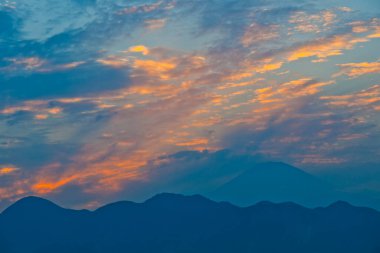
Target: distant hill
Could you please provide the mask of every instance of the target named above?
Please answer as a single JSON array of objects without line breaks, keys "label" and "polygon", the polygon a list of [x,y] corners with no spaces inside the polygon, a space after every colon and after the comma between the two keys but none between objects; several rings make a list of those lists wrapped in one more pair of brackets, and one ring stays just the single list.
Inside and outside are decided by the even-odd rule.
[{"label": "distant hill", "polygon": [[214,202],[199,195],[187,196],[172,194],[160,194],[142,203],[123,201],[104,206],[92,212],[84,210],[79,211],[62,208],[49,201],[35,197],[24,198],[12,205],[0,215],[0,253],[125,253],[129,252],[138,253],[152,252],[199,253],[219,252],[224,253],[246,252],[271,253],[380,253],[380,213],[372,209],[352,206],[345,202],[337,202],[324,208],[309,209],[290,202],[278,204],[263,202],[245,208],[237,207],[225,202]]},{"label": "distant hill", "polygon": [[212,199],[222,201],[228,201],[237,205],[246,206],[264,200],[275,202],[283,202],[290,201],[311,207],[325,205],[334,201],[341,199],[343,196],[326,183],[312,175],[290,165],[284,163],[274,162],[268,162],[254,165],[243,173],[230,181],[224,184],[214,191],[206,195]]}]

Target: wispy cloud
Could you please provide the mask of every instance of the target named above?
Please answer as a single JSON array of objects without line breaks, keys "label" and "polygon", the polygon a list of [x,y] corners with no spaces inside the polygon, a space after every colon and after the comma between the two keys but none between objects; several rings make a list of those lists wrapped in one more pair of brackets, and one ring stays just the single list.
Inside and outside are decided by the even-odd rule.
[{"label": "wispy cloud", "polygon": [[364,75],[375,74],[380,74],[380,62],[358,62],[354,63],[346,63],[337,65],[341,68],[341,71],[336,74],[337,76],[344,75],[345,75],[351,78],[357,78]]}]

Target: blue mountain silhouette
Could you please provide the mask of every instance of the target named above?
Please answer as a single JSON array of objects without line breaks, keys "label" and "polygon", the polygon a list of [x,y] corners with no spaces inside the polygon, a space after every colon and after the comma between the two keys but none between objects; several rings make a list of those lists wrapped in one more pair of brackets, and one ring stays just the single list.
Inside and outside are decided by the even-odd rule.
[{"label": "blue mountain silhouette", "polygon": [[45,253],[49,252],[64,253],[118,253],[173,252],[178,253],[219,252],[302,253],[342,253],[380,253],[380,213],[372,209],[353,206],[341,201],[323,208],[310,209],[290,202],[277,204],[269,202],[261,202],[245,208],[235,206],[225,202],[215,202],[199,195],[189,196],[165,193],[157,195],[143,203],[123,201],[104,206],[94,211],[64,209],[47,200],[35,197],[28,197],[20,200],[5,210],[0,216],[0,253]]},{"label": "blue mountain silhouette", "polygon": [[288,164],[277,162],[269,162],[254,165],[243,173],[220,187],[206,196],[212,199],[222,201],[228,201],[237,205],[246,206],[264,200],[275,202],[281,202],[292,201],[310,207],[325,205],[343,198],[346,199],[346,196],[336,190],[325,182],[316,177]]}]

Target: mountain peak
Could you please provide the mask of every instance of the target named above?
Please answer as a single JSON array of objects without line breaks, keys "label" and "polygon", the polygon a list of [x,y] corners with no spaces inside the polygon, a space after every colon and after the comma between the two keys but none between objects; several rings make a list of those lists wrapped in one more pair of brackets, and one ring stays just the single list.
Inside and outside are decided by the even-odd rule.
[{"label": "mountain peak", "polygon": [[264,200],[277,203],[288,202],[300,203],[309,207],[314,206],[323,205],[325,201],[331,203],[334,198],[335,192],[330,186],[315,176],[293,166],[280,162],[268,162],[254,165],[249,169],[222,185],[209,195],[212,199],[219,200],[229,201],[234,204],[242,206],[247,206]]},{"label": "mountain peak", "polygon": [[344,208],[351,207],[349,208],[354,207],[351,204],[345,201],[340,201],[342,200],[338,201],[337,201],[328,206],[328,207],[333,208]]},{"label": "mountain peak", "polygon": [[49,212],[52,210],[60,209],[60,207],[52,202],[48,200],[39,197],[33,196],[29,196],[21,199],[17,201],[2,212],[4,213],[2,214],[6,215],[10,213],[21,213],[26,212],[24,213],[37,212],[45,211]]},{"label": "mountain peak", "polygon": [[271,165],[281,167],[294,167],[290,165],[283,162],[276,162],[272,161],[274,162],[267,162],[259,163],[259,165]]}]

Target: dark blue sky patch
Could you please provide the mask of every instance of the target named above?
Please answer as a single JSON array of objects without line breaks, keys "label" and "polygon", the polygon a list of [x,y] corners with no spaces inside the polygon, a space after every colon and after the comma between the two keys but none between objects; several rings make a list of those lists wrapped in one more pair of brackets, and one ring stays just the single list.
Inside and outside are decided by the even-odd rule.
[{"label": "dark blue sky patch", "polygon": [[18,22],[17,21],[11,14],[10,12],[0,10],[0,45],[3,43],[11,41],[16,34],[16,30]]},{"label": "dark blue sky patch", "polygon": [[35,73],[12,77],[0,77],[0,81],[2,84],[0,88],[0,107],[8,106],[13,101],[40,99],[63,97],[84,96],[106,91],[110,91],[126,87],[130,84],[127,70],[116,69],[97,64],[88,64],[74,69],[49,73]]}]

